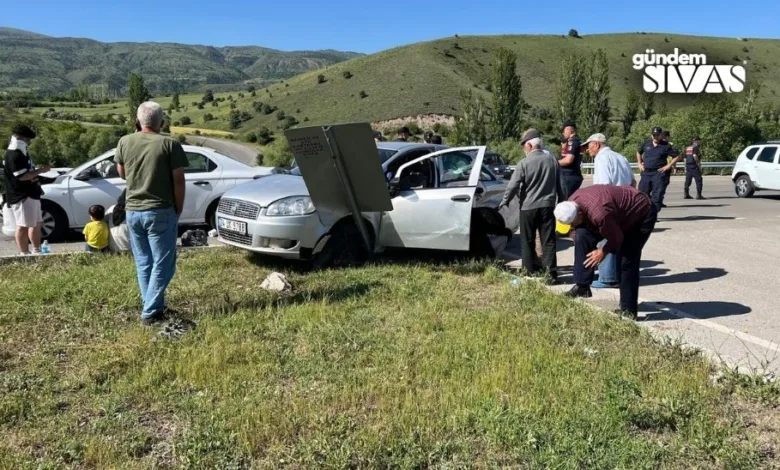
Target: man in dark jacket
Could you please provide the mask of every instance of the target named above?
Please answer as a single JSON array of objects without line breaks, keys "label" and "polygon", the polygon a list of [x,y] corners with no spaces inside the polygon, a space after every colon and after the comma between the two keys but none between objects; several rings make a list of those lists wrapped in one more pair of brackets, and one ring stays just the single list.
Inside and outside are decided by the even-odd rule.
[{"label": "man in dark jacket", "polygon": [[542,265],[548,272],[554,282],[557,280],[557,263],[554,209],[556,202],[565,199],[565,191],[561,177],[561,171],[554,157],[543,151],[542,137],[536,129],[528,129],[522,136],[521,141],[527,157],[518,163],[509,183],[499,208],[506,207],[516,195],[520,201],[520,210],[521,253],[523,268],[530,274],[537,272],[535,244],[537,232],[540,232],[542,248]]},{"label": "man in dark jacket", "polygon": [[583,177],[581,172],[582,160],[582,156],[581,141],[577,135],[576,126],[572,123],[565,123],[563,131],[563,138],[561,150],[561,158],[559,162],[564,185],[567,191],[567,197],[572,196],[581,186],[583,182]]},{"label": "man in dark jacket", "polygon": [[29,155],[29,146],[37,134],[27,126],[21,125],[14,128],[11,140],[5,155],[3,166],[6,190],[6,202],[12,210],[16,225],[15,238],[20,254],[27,255],[29,249],[32,254],[40,254],[42,225],[43,222],[40,199],[43,193],[38,177],[43,173],[49,172],[50,168],[46,166],[36,169]]}]

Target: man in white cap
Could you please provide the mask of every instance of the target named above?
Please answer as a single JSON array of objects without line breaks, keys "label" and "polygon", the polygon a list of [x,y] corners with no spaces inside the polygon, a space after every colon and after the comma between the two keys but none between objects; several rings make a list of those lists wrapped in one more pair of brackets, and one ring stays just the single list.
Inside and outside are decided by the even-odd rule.
[{"label": "man in white cap", "polygon": [[[582,146],[594,160],[594,169],[593,184],[600,184],[616,186],[636,186],[636,181],[632,169],[627,159],[622,155],[612,150],[607,143],[606,137],[599,132],[590,136]],[[619,284],[616,255],[609,253],[599,266],[598,271],[599,279],[592,283],[591,288],[617,288]]]},{"label": "man in white cap", "polygon": [[620,304],[619,315],[636,320],[638,309],[639,272],[642,250],[654,228],[657,218],[657,211],[647,195],[629,186],[592,185],[576,192],[570,199],[557,205],[554,212],[557,221],[576,230],[575,241],[574,279],[575,285],[565,294],[570,297],[592,297],[591,287],[594,277],[594,270],[604,259],[607,254],[616,254],[621,271],[619,283],[620,291]]}]

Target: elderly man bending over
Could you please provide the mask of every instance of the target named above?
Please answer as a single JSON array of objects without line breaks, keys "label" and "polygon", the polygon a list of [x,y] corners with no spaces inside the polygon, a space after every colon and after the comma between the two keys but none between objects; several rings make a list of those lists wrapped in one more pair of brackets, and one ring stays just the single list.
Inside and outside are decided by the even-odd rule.
[{"label": "elderly man bending over", "polygon": [[178,230],[178,220],[183,208],[185,193],[185,183],[184,168],[187,164],[186,156],[180,144],[175,140],[160,134],[164,116],[162,107],[154,102],[145,102],[138,107],[136,127],[141,131],[124,137],[119,141],[115,159],[119,176],[127,180],[126,215],[132,250],[135,260],[143,307],[141,314],[141,323],[148,326],[164,320],[166,309],[164,297],[166,288],[174,276],[176,265],[176,249]]}]

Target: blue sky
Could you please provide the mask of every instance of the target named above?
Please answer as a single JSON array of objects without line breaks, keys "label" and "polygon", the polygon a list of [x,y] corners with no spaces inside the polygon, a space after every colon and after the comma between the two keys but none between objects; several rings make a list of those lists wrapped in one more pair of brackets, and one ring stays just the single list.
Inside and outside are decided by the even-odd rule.
[{"label": "blue sky", "polygon": [[780,1],[776,0],[655,0],[640,3],[627,0],[568,1],[498,0],[469,1],[465,0],[392,1],[322,0],[269,1],[263,0],[190,0],[186,2],[137,0],[107,1],[34,0],[31,9],[4,10],[0,24],[55,36],[87,37],[103,41],[150,41],[216,45],[258,45],[286,50],[317,49],[337,49],[370,53],[400,45],[458,34],[564,34],[574,27],[582,34],[640,31],[735,37],[779,37]]}]

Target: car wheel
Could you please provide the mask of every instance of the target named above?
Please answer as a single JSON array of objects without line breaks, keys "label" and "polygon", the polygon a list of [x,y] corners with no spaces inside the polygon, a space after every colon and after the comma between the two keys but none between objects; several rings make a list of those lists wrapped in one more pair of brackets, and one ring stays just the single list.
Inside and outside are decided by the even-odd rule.
[{"label": "car wheel", "polygon": [[42,200],[41,206],[43,222],[42,231],[42,238],[47,241],[56,242],[64,239],[68,229],[68,221],[67,216],[63,209],[53,202]]},{"label": "car wheel", "polygon": [[364,264],[368,258],[368,254],[358,228],[353,223],[346,223],[337,226],[332,230],[329,238],[322,250],[314,256],[311,263],[313,268],[318,269],[323,269],[329,267],[343,267],[358,266]]},{"label": "car wheel", "polygon": [[216,218],[216,214],[220,199],[218,198],[212,202],[207,210],[206,215],[206,222],[209,228],[209,230],[213,230],[217,229]]},{"label": "car wheel", "polygon": [[752,197],[755,192],[755,188],[749,176],[747,175],[741,175],[736,179],[735,184],[735,191],[737,196],[741,198],[747,198]]}]

